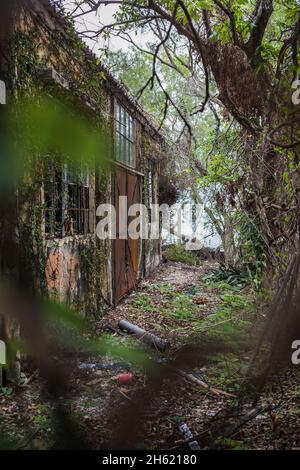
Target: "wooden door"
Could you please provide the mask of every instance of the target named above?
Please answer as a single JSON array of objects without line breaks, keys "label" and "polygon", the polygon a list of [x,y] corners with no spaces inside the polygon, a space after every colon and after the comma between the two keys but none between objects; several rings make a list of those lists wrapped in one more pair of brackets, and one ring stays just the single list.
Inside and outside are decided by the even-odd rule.
[{"label": "wooden door", "polygon": [[[135,287],[137,281],[138,271],[138,240],[126,239],[121,239],[120,236],[119,215],[121,210],[119,204],[119,196],[127,196],[128,209],[133,204],[140,202],[139,199],[139,177],[124,170],[116,169],[115,190],[115,200],[117,223],[117,227],[115,245],[115,302],[117,302]],[[127,228],[132,220],[126,214]]]}]

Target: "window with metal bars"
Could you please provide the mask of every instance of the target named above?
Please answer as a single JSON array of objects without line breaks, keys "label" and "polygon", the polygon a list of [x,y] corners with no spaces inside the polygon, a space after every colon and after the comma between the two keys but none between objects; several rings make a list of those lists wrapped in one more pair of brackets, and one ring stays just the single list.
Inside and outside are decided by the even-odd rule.
[{"label": "window with metal bars", "polygon": [[148,192],[147,190],[148,200],[148,207],[150,210],[154,202],[154,197],[153,178],[153,163],[149,158],[147,161],[147,186]]},{"label": "window with metal bars", "polygon": [[133,117],[129,114],[125,108],[118,103],[118,101],[115,101],[115,146],[116,160],[130,167],[136,167],[135,146],[135,123]]},{"label": "window with metal bars", "polygon": [[62,237],[76,235],[84,235],[90,232],[89,216],[90,208],[90,190],[89,173],[87,168],[82,167],[78,170],[69,165],[65,164],[62,170],[58,170],[52,167],[48,173],[47,177],[47,181],[44,186],[45,202],[45,231],[47,237]]},{"label": "window with metal bars", "polygon": [[153,162],[149,159],[147,159],[147,201],[148,215],[148,219],[150,223],[154,221],[156,219],[155,218],[152,212],[153,205],[155,201],[154,196],[154,169]]}]

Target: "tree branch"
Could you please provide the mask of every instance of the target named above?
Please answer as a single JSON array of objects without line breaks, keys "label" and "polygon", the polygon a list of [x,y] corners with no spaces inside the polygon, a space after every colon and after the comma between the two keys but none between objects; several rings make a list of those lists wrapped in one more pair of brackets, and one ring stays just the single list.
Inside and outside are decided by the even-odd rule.
[{"label": "tree branch", "polygon": [[241,40],[237,31],[236,27],[235,16],[233,12],[228,8],[223,5],[220,0],[214,0],[214,2],[227,16],[229,18],[231,29],[234,44],[243,49],[244,49],[244,45]]},{"label": "tree branch", "polygon": [[259,61],[261,57],[259,50],[258,50],[262,43],[263,39],[268,23],[273,11],[273,0],[257,0],[255,11],[256,15],[255,16],[254,25],[250,36],[245,46],[245,50],[248,57],[251,61],[253,66],[256,66]]},{"label": "tree branch", "polygon": [[205,76],[205,87],[206,91],[204,100],[201,106],[197,112],[203,112],[207,103],[209,100],[210,95],[209,94],[209,78],[208,67],[206,59],[204,52],[203,45],[200,37],[194,26],[192,19],[183,1],[179,0],[179,4],[181,7],[186,17],[194,37],[194,42],[195,40],[197,47],[198,45],[198,50],[201,57]]},{"label": "tree branch", "polygon": [[276,79],[280,79],[281,72],[280,74],[280,68],[285,56],[286,52],[289,48],[294,46],[295,49],[297,49],[297,40],[299,39],[300,35],[300,13],[298,19],[298,20],[290,37],[287,38],[284,42],[278,56],[277,66],[276,73]]},{"label": "tree branch", "polygon": [[98,10],[100,6],[104,5],[106,6],[112,4],[122,5],[122,0],[100,0],[95,3],[96,2],[88,2],[91,6],[90,5],[90,9],[87,10],[77,14],[74,14],[81,6],[80,4],[77,4],[76,8],[73,13],[73,17],[75,19],[76,19],[90,13],[95,12]]}]

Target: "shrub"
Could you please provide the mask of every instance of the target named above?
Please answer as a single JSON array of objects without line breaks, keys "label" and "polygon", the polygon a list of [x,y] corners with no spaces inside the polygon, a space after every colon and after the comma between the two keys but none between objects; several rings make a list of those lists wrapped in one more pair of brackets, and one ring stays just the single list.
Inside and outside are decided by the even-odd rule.
[{"label": "shrub", "polygon": [[192,252],[185,249],[184,245],[183,245],[175,244],[177,245],[172,245],[167,248],[165,252],[165,256],[171,261],[175,262],[179,262],[195,266],[199,264],[199,260],[197,256]]}]

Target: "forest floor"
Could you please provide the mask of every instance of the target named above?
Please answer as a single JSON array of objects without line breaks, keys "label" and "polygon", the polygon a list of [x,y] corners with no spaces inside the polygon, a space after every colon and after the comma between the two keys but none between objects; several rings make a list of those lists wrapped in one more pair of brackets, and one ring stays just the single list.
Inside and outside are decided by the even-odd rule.
[{"label": "forest floor", "polygon": [[[257,403],[253,404],[253,396],[247,392],[242,399],[238,397],[257,337],[262,315],[249,288],[241,284],[232,286],[224,282],[215,282],[209,277],[216,264],[204,260],[199,267],[170,261],[160,265],[151,278],[143,281],[133,293],[93,326],[98,339],[109,342],[111,352],[103,355],[76,355],[68,360],[68,387],[66,395],[58,399],[66,416],[70,416],[88,444],[93,448],[108,448],[179,449],[186,446],[178,425],[182,422],[186,423],[202,448],[243,449],[269,449],[300,448],[300,397],[299,374],[297,369],[285,371],[265,387]],[[59,446],[53,415],[54,403],[41,392],[42,382],[36,373],[26,368],[23,373],[24,386],[1,389],[0,398],[0,424],[6,428],[6,436],[13,439],[17,448],[41,449]],[[116,328],[120,319],[125,319],[168,341],[171,345],[166,353],[160,353],[129,337],[106,333],[108,325]],[[119,375],[128,372],[134,374],[131,384],[120,384]],[[185,374],[191,374],[202,382],[197,383]]]}]

